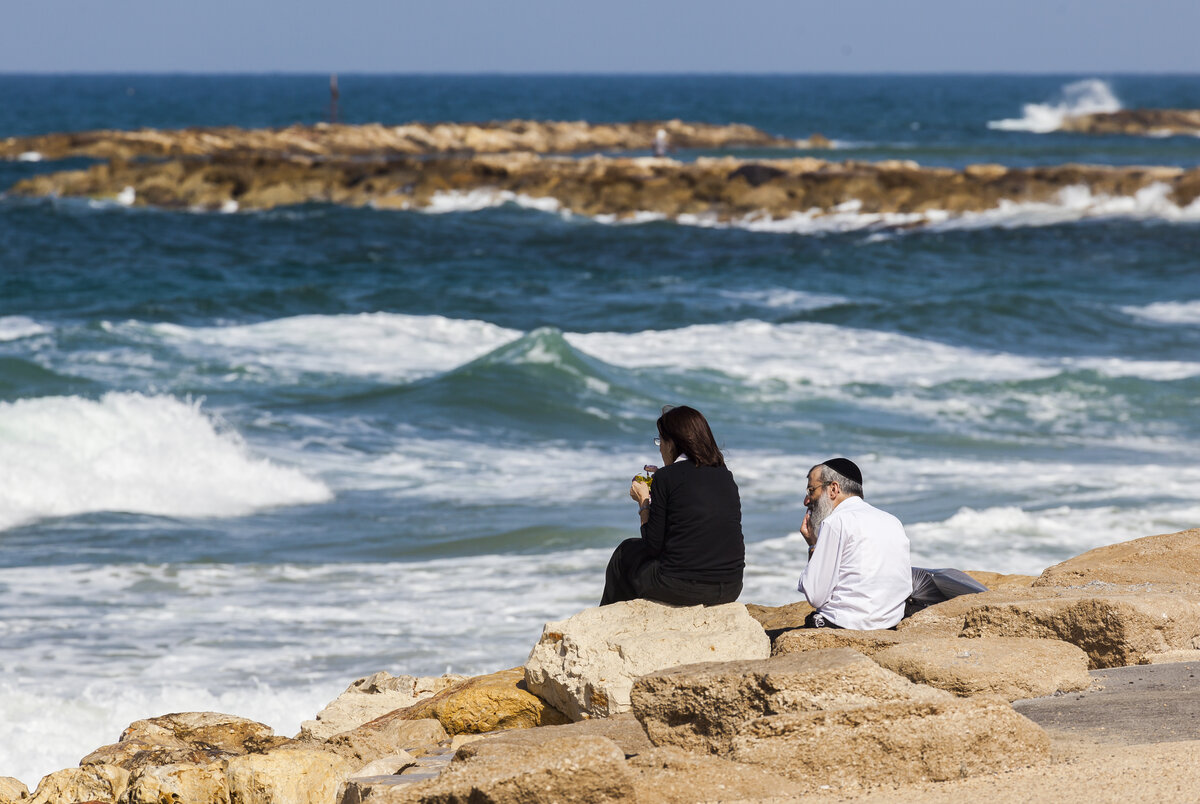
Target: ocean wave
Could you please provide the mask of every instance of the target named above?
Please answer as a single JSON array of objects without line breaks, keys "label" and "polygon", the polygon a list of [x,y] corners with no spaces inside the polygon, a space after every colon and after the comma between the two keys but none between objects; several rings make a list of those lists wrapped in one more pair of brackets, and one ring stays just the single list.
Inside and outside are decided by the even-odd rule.
[{"label": "ocean wave", "polygon": [[326,485],[297,471],[254,456],[235,433],[225,431],[196,404],[168,397],[112,392],[95,401],[76,397],[45,397],[0,404],[0,529],[6,529],[40,519],[106,511],[189,517],[239,517],[268,507],[325,502],[332,497]]},{"label": "ocean wave", "polygon": [[797,311],[808,311],[854,303],[849,297],[839,295],[814,293],[794,289],[774,288],[765,290],[743,291],[722,290],[718,293],[723,297],[738,301],[762,306],[773,309],[783,309]]},{"label": "ocean wave", "polygon": [[988,128],[996,130],[1025,131],[1036,133],[1048,133],[1060,129],[1065,118],[1098,113],[1109,113],[1119,111],[1124,108],[1108,83],[1099,79],[1087,79],[1066,84],[1062,87],[1058,98],[1051,102],[1024,104],[1022,118],[1006,119],[987,122]]},{"label": "ocean wave", "polygon": [[508,191],[489,189],[477,189],[468,191],[444,191],[436,193],[432,196],[428,205],[421,207],[419,211],[431,214],[443,214],[453,212],[470,212],[510,204],[549,213],[561,212],[561,204],[557,199],[546,197],[537,198]]},{"label": "ocean wave", "polygon": [[1135,318],[1161,324],[1180,324],[1187,325],[1200,324],[1200,300],[1152,303],[1144,306],[1121,306],[1121,311]]},{"label": "ocean wave", "polygon": [[1,316],[0,321],[0,342],[15,340],[51,332],[51,329],[25,316]]}]

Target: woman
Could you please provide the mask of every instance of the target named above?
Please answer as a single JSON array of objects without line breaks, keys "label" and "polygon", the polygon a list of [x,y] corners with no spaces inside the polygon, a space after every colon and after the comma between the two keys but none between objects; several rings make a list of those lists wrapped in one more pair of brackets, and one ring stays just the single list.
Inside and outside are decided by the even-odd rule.
[{"label": "woman", "polygon": [[657,422],[659,436],[656,440],[664,465],[654,474],[652,495],[646,483],[634,479],[629,494],[639,505],[642,538],[626,540],[616,549],[607,567],[605,587],[600,606],[639,597],[677,605],[712,605],[735,601],[741,592],[744,563],[744,550],[738,489],[703,415],[689,406],[667,407]]}]

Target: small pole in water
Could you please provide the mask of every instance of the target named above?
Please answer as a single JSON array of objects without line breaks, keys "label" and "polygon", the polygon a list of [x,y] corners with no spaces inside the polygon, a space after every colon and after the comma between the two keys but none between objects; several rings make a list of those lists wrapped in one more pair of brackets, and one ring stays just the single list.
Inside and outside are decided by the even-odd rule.
[{"label": "small pole in water", "polygon": [[338,123],[339,112],[338,105],[340,95],[338,85],[337,73],[332,73],[330,77],[330,123]]}]

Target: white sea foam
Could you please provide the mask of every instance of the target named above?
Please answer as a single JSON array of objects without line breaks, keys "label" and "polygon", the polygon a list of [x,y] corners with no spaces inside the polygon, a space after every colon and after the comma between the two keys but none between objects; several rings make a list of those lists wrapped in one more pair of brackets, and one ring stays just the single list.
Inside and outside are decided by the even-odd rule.
[{"label": "white sea foam", "polygon": [[115,201],[119,204],[125,206],[129,206],[133,205],[136,199],[136,190],[131,186],[126,186],[123,190],[119,192],[115,198]]},{"label": "white sea foam", "polygon": [[0,404],[0,530],[39,519],[99,511],[116,511],[168,516],[204,517],[241,516],[266,507],[323,502],[332,497],[325,485],[297,471],[254,456],[236,433],[225,431],[196,404],[168,397],[114,392],[95,400],[72,397],[45,397]]},{"label": "white sea foam", "polygon": [[550,213],[555,213],[561,211],[561,204],[557,199],[545,197],[537,198],[504,190],[486,189],[477,189],[469,191],[446,191],[435,193],[427,206],[420,208],[420,211],[432,214],[475,211],[509,204]]},{"label": "white sea foam", "polygon": [[0,342],[9,341],[49,333],[51,329],[30,318],[23,316],[0,316]]},{"label": "white sea foam", "polygon": [[1088,114],[1117,112],[1123,107],[1107,82],[1097,79],[1087,79],[1068,84],[1062,87],[1059,97],[1054,102],[1024,104],[1022,118],[989,121],[988,127],[995,130],[1024,131],[1046,133],[1060,129],[1065,119]]},{"label": "white sea foam", "polygon": [[40,152],[35,151],[29,151],[18,154],[17,161],[22,162],[41,162],[44,158]]},{"label": "white sea foam", "polygon": [[813,310],[850,303],[850,298],[840,295],[812,293],[793,289],[776,288],[774,289],[747,291],[738,291],[724,290],[719,293],[723,297],[765,306],[769,308],[802,311]]},{"label": "white sea foam", "polygon": [[329,316],[309,315],[274,320],[254,324],[196,328],[167,324],[148,325],[135,322],[117,325],[117,330],[140,337],[148,336],[179,349],[190,358],[199,359],[218,354],[221,361],[244,368],[290,373],[316,372],[348,376],[370,376],[409,380],[453,369],[520,337],[522,333],[481,321],[386,313]]},{"label": "white sea foam", "polygon": [[1156,323],[1167,324],[1180,324],[1187,325],[1200,324],[1200,300],[1152,303],[1144,306],[1125,306],[1119,309],[1133,317]]}]

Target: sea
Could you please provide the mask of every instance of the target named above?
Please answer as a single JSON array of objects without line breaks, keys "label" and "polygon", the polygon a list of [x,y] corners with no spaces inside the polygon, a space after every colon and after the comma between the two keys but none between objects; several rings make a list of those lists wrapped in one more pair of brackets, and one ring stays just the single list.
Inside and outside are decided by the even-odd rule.
[{"label": "sea", "polygon": [[[707,415],[740,488],[748,561],[743,602],[792,603],[807,551],[798,531],[807,469],[827,457],[848,456],[862,467],[867,499],[904,521],[916,565],[1028,574],[1099,545],[1200,526],[1200,206],[1181,207],[1154,186],[1130,198],[1108,198],[1070,187],[1054,203],[1008,204],[985,214],[900,219],[845,209],[778,220],[589,219],[522,197],[447,194],[425,211],[385,211],[317,205],[230,214],[159,210],[84,199],[0,198],[0,723],[0,772],[30,784],[114,740],[130,721],[177,711],[216,710],[261,720],[288,737],[355,679],[383,669],[396,675],[478,674],[521,665],[545,624],[597,603],[612,547],[638,532],[629,479],[657,457],[655,421],[663,404],[690,404]],[[915,161],[923,165],[1198,165],[1200,137],[1079,136],[1056,131],[1067,114],[1138,107],[1200,107],[1200,77],[1167,75],[841,76],[340,75],[340,116],[346,122],[671,119],[746,123],[785,137],[829,136],[835,150],[676,152],[678,160],[719,155]],[[13,75],[0,75],[0,137],[86,129],[316,123],[328,117],[328,75]],[[37,173],[88,166],[86,158],[54,163],[33,152],[0,165],[0,190]]]}]

